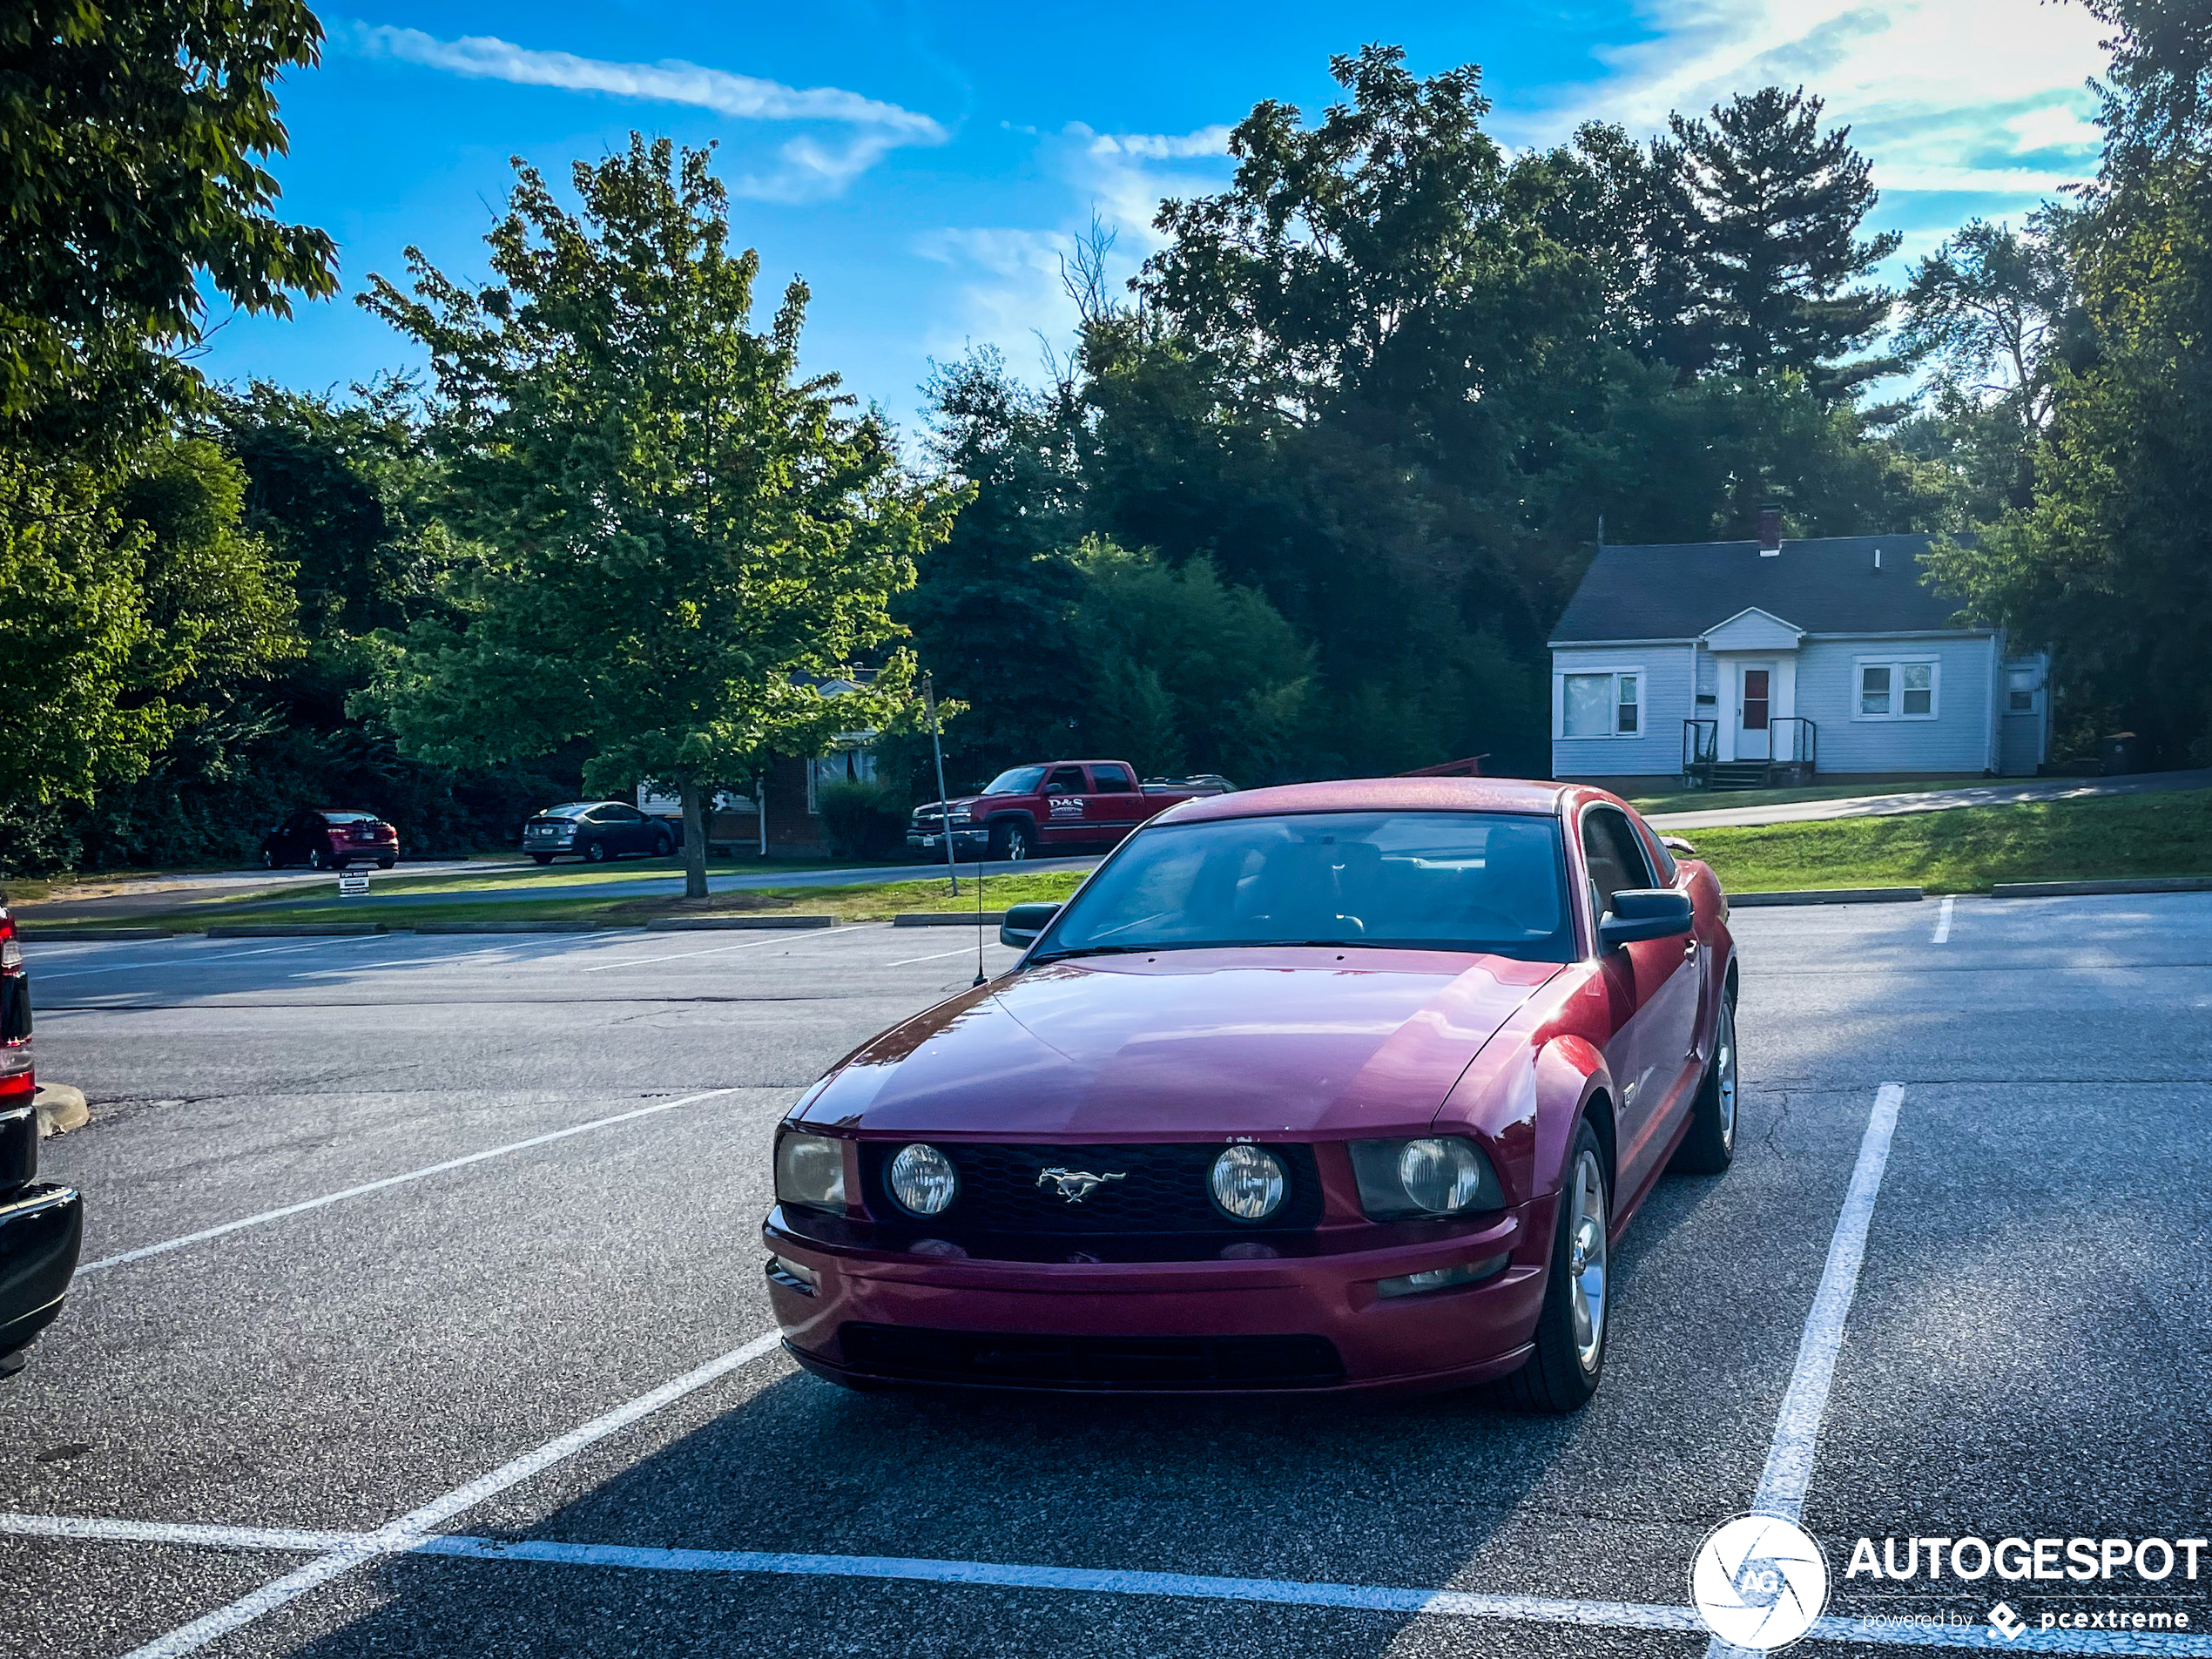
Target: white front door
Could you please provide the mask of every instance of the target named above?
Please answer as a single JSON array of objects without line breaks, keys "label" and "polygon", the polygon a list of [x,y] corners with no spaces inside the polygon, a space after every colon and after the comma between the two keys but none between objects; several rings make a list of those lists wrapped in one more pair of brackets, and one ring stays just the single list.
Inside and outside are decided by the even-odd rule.
[{"label": "white front door", "polygon": [[1775,685],[1775,664],[1746,662],[1738,664],[1735,753],[1737,759],[1763,760],[1771,759],[1770,734]]}]

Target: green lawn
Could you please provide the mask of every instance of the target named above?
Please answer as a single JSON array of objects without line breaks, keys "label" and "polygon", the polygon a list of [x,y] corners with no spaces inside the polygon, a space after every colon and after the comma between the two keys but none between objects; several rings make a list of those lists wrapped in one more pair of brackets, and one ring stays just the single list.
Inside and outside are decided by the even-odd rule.
[{"label": "green lawn", "polygon": [[2212,874],[2212,790],[2029,804],[1805,823],[1714,828],[1694,832],[1689,836],[1730,892],[1900,885],[1919,886],[1938,894],[1985,891],[1994,882]]},{"label": "green lawn", "polygon": [[1629,798],[1638,811],[1645,814],[1717,810],[1858,797],[1917,793],[1967,786],[1991,780],[1954,777],[1892,783],[1839,784],[1790,788],[1743,791],[1689,791]]}]

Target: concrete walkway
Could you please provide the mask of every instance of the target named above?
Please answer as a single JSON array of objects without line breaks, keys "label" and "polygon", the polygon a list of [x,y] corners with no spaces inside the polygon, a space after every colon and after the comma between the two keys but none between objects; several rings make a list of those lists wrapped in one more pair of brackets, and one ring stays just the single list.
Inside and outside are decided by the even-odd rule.
[{"label": "concrete walkway", "polygon": [[1987,806],[2212,788],[2212,769],[2107,777],[2027,779],[1914,792],[1880,794],[1652,814],[1646,820],[1661,831],[1686,831],[1711,827],[1757,826],[1925,813],[1964,807]]}]

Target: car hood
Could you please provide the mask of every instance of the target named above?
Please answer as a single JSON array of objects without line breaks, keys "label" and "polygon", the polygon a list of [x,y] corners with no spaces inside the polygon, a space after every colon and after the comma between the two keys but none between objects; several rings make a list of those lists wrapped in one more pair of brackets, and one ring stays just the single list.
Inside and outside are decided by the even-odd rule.
[{"label": "car hood", "polygon": [[1086,958],[1049,964],[955,998],[881,1035],[850,1057],[802,1105],[808,1123],[881,1133],[979,1133],[1103,1138],[1320,1135],[1427,1124],[1484,1042],[1561,965],[1460,953],[1295,948],[1162,953],[1157,958]]}]

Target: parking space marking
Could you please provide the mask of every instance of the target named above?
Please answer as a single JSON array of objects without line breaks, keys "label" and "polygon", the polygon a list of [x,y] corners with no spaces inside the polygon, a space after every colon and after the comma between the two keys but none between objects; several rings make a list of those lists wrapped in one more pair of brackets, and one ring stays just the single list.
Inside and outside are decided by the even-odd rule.
[{"label": "parking space marking", "polygon": [[[1798,1521],[1811,1474],[1820,1425],[1863,1262],[1866,1239],[1905,1089],[1902,1083],[1885,1082],[1878,1088],[1811,1309],[1751,1511]],[[1731,1659],[1742,1652],[1716,1636],[1708,1649],[1708,1659]]]},{"label": "parking space marking", "polygon": [[[179,1645],[202,1620],[131,1655],[128,1659],[173,1659],[305,1592],[313,1583],[272,1600],[271,1591],[343,1556],[347,1567],[380,1556],[411,1554],[530,1565],[681,1574],[756,1574],[1167,1598],[1584,1628],[1700,1633],[1704,1626],[1693,1608],[1493,1593],[919,1558],[817,1555],[779,1552],[713,1551],[425,1533],[405,1541],[391,1535],[403,1522],[378,1533],[327,1533],[0,1514],[0,1534],[321,1554],[321,1560],[209,1618],[235,1617],[235,1621]],[[1902,1624],[1893,1620],[1831,1617],[1818,1619],[1805,1634],[1807,1640],[1884,1647],[1991,1649],[1988,1633],[1979,1627]],[[2192,1659],[2212,1656],[2212,1637],[2030,1630],[2004,1649],[2013,1653],[2151,1654]],[[324,1568],[317,1585],[346,1568]],[[236,1617],[247,1602],[259,1602],[256,1612]]]},{"label": "parking space marking", "polygon": [[955,949],[894,961],[884,966],[895,967],[940,960],[956,955],[966,955],[971,954],[973,947],[964,946]]},{"label": "parking space marking", "polygon": [[401,1173],[97,1260],[76,1270],[78,1279],[118,1265],[223,1237],[228,1234],[489,1160],[739,1091],[733,1087],[702,1092],[603,1117]]},{"label": "parking space marking", "polygon": [[[772,937],[728,946],[640,959],[628,959],[597,965],[580,971],[593,973],[699,956],[719,954],[778,943],[793,943],[790,938]],[[832,928],[806,930],[803,937],[809,939],[850,932],[880,924],[856,923]]]},{"label": "parking space marking", "polygon": [[432,1538],[435,1528],[468,1509],[537,1474],[776,1349],[780,1335],[772,1330],[399,1518],[376,1532],[357,1536],[246,1596],[189,1622],[132,1652],[126,1659],[178,1659],[289,1602],[310,1590],[377,1556],[414,1550]]},{"label": "parking space marking", "polygon": [[1946,943],[1950,936],[1955,899],[1946,895],[1941,900],[1931,941],[1934,944]]}]

